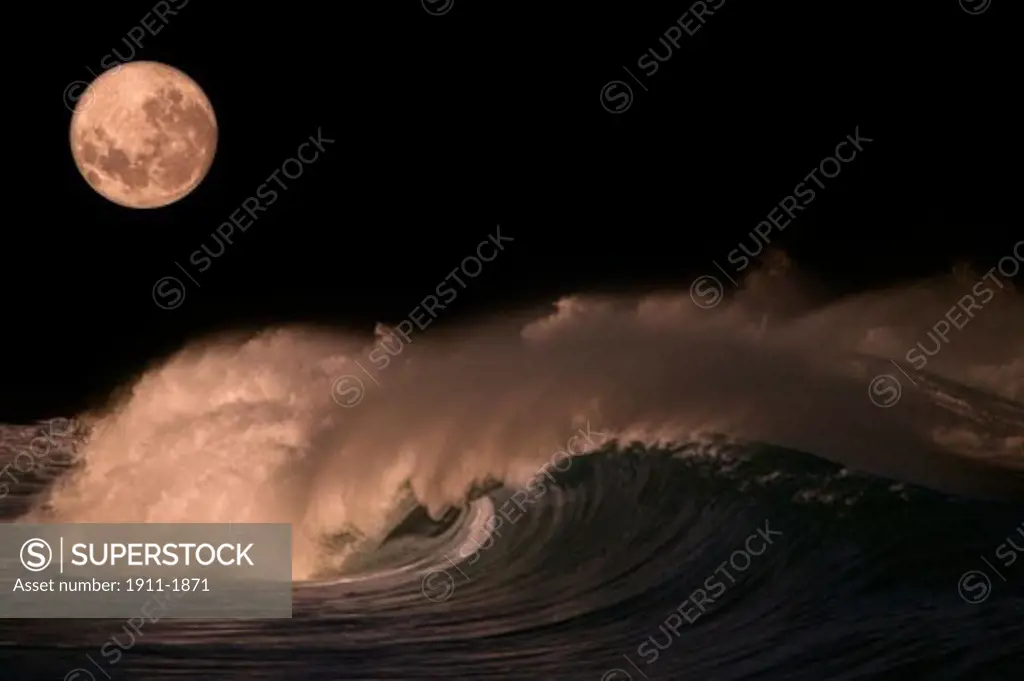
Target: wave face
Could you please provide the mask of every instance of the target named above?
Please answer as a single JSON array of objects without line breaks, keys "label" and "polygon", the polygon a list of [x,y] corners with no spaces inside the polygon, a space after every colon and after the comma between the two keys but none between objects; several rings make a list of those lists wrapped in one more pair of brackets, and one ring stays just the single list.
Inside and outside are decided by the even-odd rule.
[{"label": "wave face", "polygon": [[[288,522],[294,526],[295,619],[281,622],[159,622],[128,650],[118,668],[146,679],[170,678],[192,669],[206,678],[432,678],[729,679],[1005,678],[1024,652],[1018,629],[1024,598],[1024,554],[987,582],[975,575],[1024,542],[1024,302],[1004,281],[964,327],[949,331],[937,323],[980,279],[971,273],[817,306],[808,305],[783,259],[751,276],[727,304],[701,310],[688,295],[566,298],[539,314],[518,313],[467,328],[418,332],[379,326],[373,340],[320,329],[293,327],[198,342],[143,374],[111,405],[77,417],[60,447],[9,486],[0,511],[14,522]],[[0,627],[0,645],[15,668],[62,678],[83,653],[100,646],[95,626]],[[32,428],[6,427],[0,464],[10,464],[36,432]],[[37,652],[43,629],[51,647],[44,661]]]}]

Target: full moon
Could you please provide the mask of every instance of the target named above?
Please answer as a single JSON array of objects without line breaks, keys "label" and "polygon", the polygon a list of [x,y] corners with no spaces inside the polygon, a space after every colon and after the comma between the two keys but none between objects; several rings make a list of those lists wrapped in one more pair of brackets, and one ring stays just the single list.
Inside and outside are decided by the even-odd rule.
[{"label": "full moon", "polygon": [[157,62],[130,62],[103,73],[83,92],[74,109],[70,131],[72,154],[80,172],[93,189],[112,202],[130,208],[158,208],[175,202],[187,195],[204,179],[213,161],[217,143],[218,129],[212,106],[202,89],[182,71]]}]

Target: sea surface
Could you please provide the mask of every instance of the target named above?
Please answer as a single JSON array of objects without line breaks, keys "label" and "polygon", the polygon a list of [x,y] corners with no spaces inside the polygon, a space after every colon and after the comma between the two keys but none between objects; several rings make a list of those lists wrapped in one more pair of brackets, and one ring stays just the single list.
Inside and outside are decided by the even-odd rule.
[{"label": "sea surface", "polygon": [[531,499],[497,487],[440,523],[416,509],[386,542],[334,583],[295,585],[293,619],[268,621],[144,621],[136,631],[121,620],[0,621],[0,653],[6,678],[28,681],[39,679],[325,679],[645,679],[1018,679],[1024,658],[1020,613],[1024,612],[1024,504],[949,495],[879,477],[859,475],[811,455],[762,446],[690,445],[661,449],[610,446],[597,453],[561,463],[532,484]]}]

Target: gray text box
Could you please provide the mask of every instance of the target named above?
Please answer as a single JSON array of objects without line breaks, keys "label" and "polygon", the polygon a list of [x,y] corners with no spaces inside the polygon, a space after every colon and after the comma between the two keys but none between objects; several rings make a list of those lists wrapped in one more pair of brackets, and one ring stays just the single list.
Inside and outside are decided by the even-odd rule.
[{"label": "gray text box", "polygon": [[291,618],[292,609],[292,541],[290,524],[0,524],[0,618],[85,618],[136,617],[156,611],[161,618],[207,619],[222,618],[254,619]]}]

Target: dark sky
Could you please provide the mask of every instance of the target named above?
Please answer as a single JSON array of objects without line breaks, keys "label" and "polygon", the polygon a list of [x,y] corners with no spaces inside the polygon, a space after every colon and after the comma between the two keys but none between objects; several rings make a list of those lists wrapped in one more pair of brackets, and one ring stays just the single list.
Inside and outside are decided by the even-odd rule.
[{"label": "dark sky", "polygon": [[[1019,40],[1009,22],[1010,0],[994,0],[983,14],[970,15],[957,0],[898,2],[709,0],[702,25],[688,3],[546,3],[407,0],[370,3],[275,3],[261,5],[169,0],[178,10],[155,35],[145,34],[133,58],[166,62],[190,74],[210,96],[220,124],[219,152],[207,180],[189,197],[165,209],[129,210],[107,202],[84,184],[67,146],[71,112],[60,100],[67,87],[96,73],[155,4],[147,3],[23,7],[39,16],[7,24],[8,102],[3,354],[0,423],[52,416],[80,408],[149,362],[205,331],[309,320],[369,329],[378,320],[400,321],[499,225],[513,242],[457,295],[442,323],[574,292],[677,286],[682,290],[737,246],[849,134],[872,139],[785,228],[768,236],[833,292],[854,291],[944,271],[960,257],[990,262],[1013,244],[1020,175]],[[203,273],[187,261],[222,223],[318,129],[335,142]],[[153,285],[167,275],[183,279],[186,299],[172,311],[154,304]],[[680,45],[651,76],[649,47],[665,57],[665,33]],[[625,112],[607,112],[626,103],[617,79],[629,83],[634,95]],[[197,283],[187,280],[174,263],[185,265]]]}]

